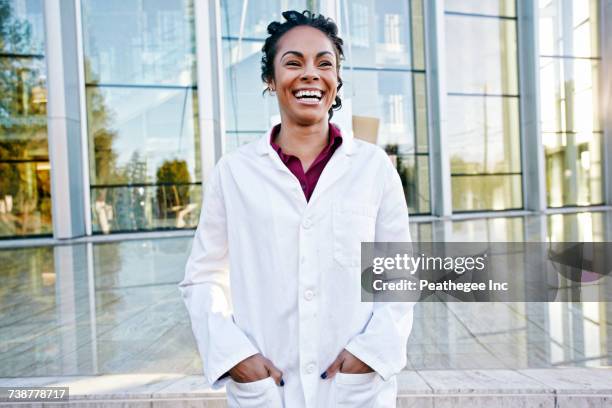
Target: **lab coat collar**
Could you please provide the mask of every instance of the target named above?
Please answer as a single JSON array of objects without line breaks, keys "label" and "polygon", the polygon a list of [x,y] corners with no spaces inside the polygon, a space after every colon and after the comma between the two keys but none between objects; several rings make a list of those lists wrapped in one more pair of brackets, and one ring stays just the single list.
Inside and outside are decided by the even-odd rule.
[{"label": "lab coat collar", "polygon": [[[338,152],[350,156],[353,152],[353,136],[352,131],[344,130],[338,125],[334,123],[332,124],[339,129],[342,136],[342,144],[338,147]],[[258,154],[262,155],[271,154],[277,154],[274,150],[270,144],[270,137],[273,130],[276,125],[274,125],[261,137],[258,143],[257,150]]]}]

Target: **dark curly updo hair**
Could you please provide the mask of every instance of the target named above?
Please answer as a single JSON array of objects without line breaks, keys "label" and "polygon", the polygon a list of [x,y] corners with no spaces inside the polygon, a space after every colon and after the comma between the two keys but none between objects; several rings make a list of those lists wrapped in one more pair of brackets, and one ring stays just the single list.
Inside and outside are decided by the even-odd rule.
[{"label": "dark curly updo hair", "polygon": [[[337,91],[342,87],[343,83],[339,75],[340,65],[340,61],[344,59],[343,48],[343,41],[338,35],[338,27],[334,21],[319,14],[317,15],[305,9],[302,13],[293,10],[283,12],[282,15],[286,21],[282,23],[274,21],[268,25],[267,29],[268,35],[262,48],[263,55],[261,61],[261,68],[262,72],[261,77],[264,82],[268,83],[274,79],[274,61],[277,51],[277,43],[284,34],[293,28],[300,26],[307,26],[315,28],[326,34],[334,47],[337,61],[338,83]],[[341,108],[342,102],[340,97],[336,95],[335,100],[328,112],[330,121],[333,115],[333,111]],[[267,87],[263,92],[270,91]]]}]

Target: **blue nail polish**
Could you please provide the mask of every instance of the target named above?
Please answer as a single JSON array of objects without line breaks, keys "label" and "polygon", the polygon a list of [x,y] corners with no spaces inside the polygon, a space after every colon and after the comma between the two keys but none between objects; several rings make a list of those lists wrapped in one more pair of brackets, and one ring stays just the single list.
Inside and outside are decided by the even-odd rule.
[{"label": "blue nail polish", "polygon": [[280,384],[280,386],[284,386],[284,381],[285,380],[281,379]]},{"label": "blue nail polish", "polygon": [[323,372],[320,377],[323,379],[326,379],[327,377],[327,373],[325,372]]}]

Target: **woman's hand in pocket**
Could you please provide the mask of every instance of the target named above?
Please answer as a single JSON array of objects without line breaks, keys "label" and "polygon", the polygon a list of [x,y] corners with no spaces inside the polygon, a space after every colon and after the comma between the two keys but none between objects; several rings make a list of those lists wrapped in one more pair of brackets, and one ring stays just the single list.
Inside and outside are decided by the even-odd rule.
[{"label": "woman's hand in pocket", "polygon": [[284,386],[284,382],[282,379],[282,372],[268,359],[258,353],[243,360],[229,370],[229,374],[235,382],[242,383],[254,382],[269,377],[273,378],[277,385]]},{"label": "woman's hand in pocket", "polygon": [[350,374],[354,374],[369,373],[374,371],[371,367],[345,349],[343,350],[334,361],[321,376],[323,378],[332,378],[338,372]]}]

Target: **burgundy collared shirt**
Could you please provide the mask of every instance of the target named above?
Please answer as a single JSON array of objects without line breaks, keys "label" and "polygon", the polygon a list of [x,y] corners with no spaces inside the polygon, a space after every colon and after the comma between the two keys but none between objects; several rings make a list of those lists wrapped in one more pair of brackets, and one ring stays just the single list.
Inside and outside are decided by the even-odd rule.
[{"label": "burgundy collared shirt", "polygon": [[275,143],[275,139],[281,128],[280,124],[276,125],[271,132],[270,143],[273,148],[278,154],[281,160],[298,180],[308,202],[314,190],[322,172],[336,150],[342,143],[342,136],[339,129],[330,123],[329,126],[329,135],[328,144],[319,154],[305,173],[303,167],[299,158],[293,155],[283,153],[281,147]]}]

